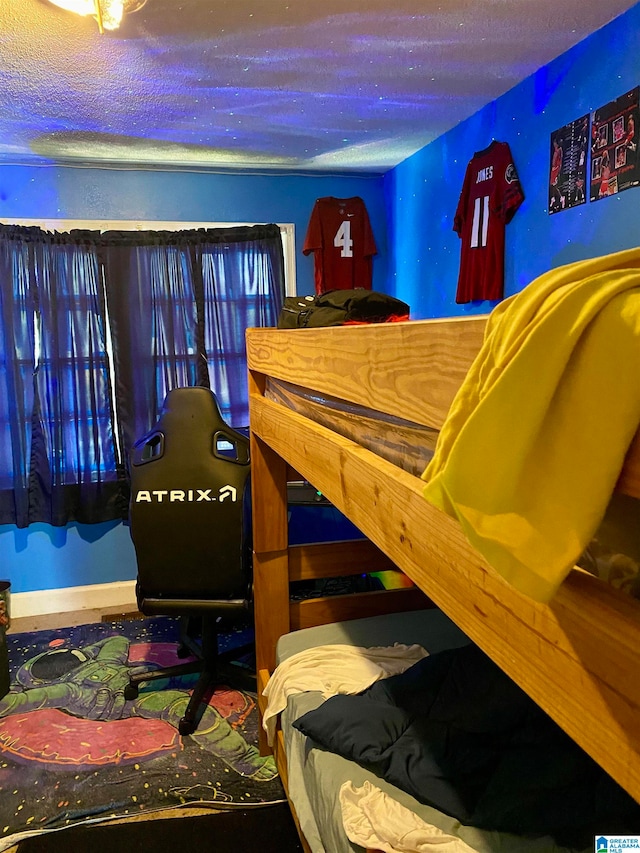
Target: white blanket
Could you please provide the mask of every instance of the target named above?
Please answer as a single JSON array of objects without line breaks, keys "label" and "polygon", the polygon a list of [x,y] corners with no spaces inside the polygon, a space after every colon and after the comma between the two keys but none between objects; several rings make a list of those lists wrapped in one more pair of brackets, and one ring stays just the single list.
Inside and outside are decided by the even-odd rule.
[{"label": "white blanket", "polygon": [[350,841],[368,850],[384,851],[384,853],[476,853],[473,849],[458,837],[447,834],[438,828],[425,822],[413,812],[365,780],[361,788],[357,788],[350,782],[346,782],[341,786],[339,795],[344,829]]},{"label": "white blanket", "polygon": [[348,645],[334,644],[319,646],[293,655],[285,660],[276,668],[263,693],[268,700],[262,723],[271,746],[274,741],[277,715],[286,707],[287,697],[298,692],[320,691],[325,698],[338,694],[354,694],[362,691],[379,679],[403,672],[429,654],[424,648],[418,645],[395,644],[391,646],[366,648]]}]

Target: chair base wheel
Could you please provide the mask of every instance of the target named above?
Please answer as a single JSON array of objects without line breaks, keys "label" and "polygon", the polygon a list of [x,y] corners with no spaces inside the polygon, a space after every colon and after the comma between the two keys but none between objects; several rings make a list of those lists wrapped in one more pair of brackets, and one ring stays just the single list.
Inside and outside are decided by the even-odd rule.
[{"label": "chair base wheel", "polygon": [[183,717],[178,724],[178,730],[180,735],[184,736],[192,734],[196,727],[195,721],[190,721]]},{"label": "chair base wheel", "polygon": [[137,698],[139,694],[138,686],[129,684],[125,687],[124,692],[124,698],[127,700],[133,700]]}]

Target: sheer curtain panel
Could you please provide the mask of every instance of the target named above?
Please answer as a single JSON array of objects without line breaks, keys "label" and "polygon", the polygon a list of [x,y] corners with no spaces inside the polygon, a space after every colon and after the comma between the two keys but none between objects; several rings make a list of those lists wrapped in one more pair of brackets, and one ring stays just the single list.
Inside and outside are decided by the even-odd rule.
[{"label": "sheer curtain panel", "polygon": [[[9,440],[5,431],[1,450],[3,487],[2,522],[23,527],[36,520],[61,526],[73,520],[89,524],[123,516],[123,471],[116,458],[103,300],[101,294],[96,235],[88,231],[54,235],[35,228],[24,229],[4,226],[0,234],[2,265],[2,380],[7,390],[2,409],[3,423],[8,424]],[[5,492],[13,493],[13,503]]]},{"label": "sheer curtain panel", "polygon": [[210,386],[217,394],[223,416],[234,427],[247,426],[249,422],[245,335],[246,328],[275,326],[282,306],[285,289],[284,274],[284,260],[280,230],[277,224],[223,229],[217,232],[205,232],[197,247],[198,266],[202,273],[204,297],[204,337]]}]

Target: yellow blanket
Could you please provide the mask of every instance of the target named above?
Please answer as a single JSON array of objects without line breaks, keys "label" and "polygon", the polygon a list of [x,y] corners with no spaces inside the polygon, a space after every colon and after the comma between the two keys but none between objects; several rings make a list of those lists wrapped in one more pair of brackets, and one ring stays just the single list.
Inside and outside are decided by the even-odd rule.
[{"label": "yellow blanket", "polygon": [[593,536],[604,515],[628,448],[640,422],[640,248],[557,268],[539,277],[521,292],[499,304],[490,315],[482,347],[454,401],[440,435],[434,456],[423,474],[425,498],[458,520],[472,544],[509,583],[538,601],[549,601]]}]

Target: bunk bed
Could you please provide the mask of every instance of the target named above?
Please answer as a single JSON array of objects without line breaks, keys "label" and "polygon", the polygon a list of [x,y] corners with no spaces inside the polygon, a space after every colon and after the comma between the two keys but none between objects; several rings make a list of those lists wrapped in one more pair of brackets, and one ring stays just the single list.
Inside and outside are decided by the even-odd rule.
[{"label": "bunk bed", "polygon": [[[640,602],[577,566],[548,603],[539,603],[504,581],[470,543],[458,522],[425,499],[421,471],[432,452],[433,434],[441,429],[457,392],[483,343],[487,316],[454,319],[298,330],[250,329],[247,334],[251,421],[255,624],[260,707],[263,714],[267,703],[262,693],[277,666],[281,638],[303,636],[311,626],[325,626],[327,641],[336,642],[333,623],[359,625],[398,611],[410,614],[390,625],[404,626],[432,609],[455,628],[448,641],[452,646],[470,639],[635,800],[640,803]],[[362,531],[363,540],[289,547],[287,528],[287,482],[307,480]],[[400,571],[414,583],[400,588],[295,601],[289,598],[290,582],[384,570]],[[640,433],[635,433],[614,492],[632,499],[640,498]],[[280,728],[272,745],[285,787],[289,786],[285,739]],[[422,431],[427,457],[415,457],[413,433]],[[262,749],[269,748],[263,731]]]}]

